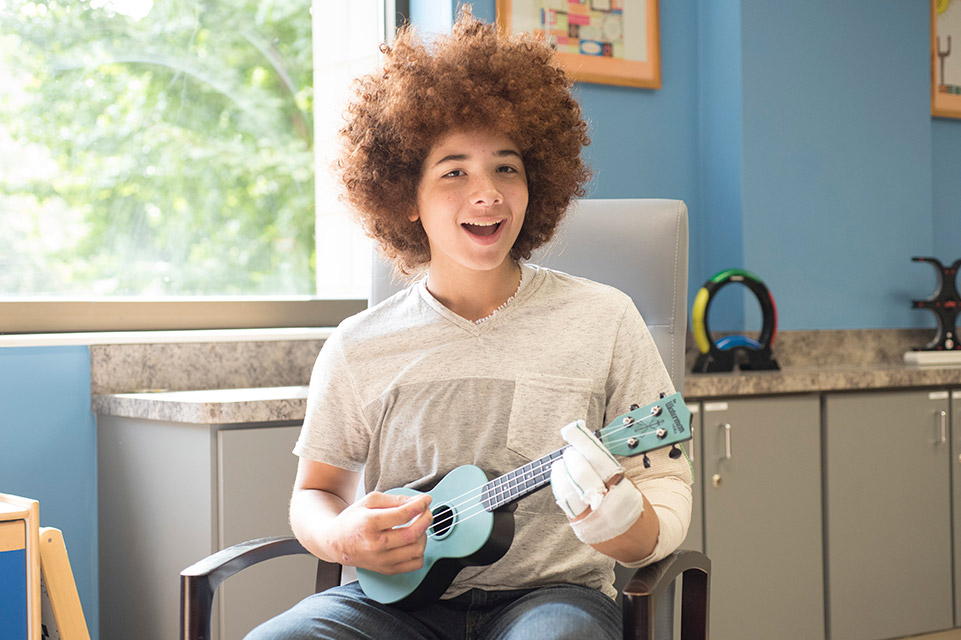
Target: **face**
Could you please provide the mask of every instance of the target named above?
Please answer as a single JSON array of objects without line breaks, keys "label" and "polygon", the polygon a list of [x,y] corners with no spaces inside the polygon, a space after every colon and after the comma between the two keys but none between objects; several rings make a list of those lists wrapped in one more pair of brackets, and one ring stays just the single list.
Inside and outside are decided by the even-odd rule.
[{"label": "face", "polygon": [[418,188],[416,213],[410,216],[411,221],[420,219],[428,238],[431,251],[431,270],[488,271],[509,265],[511,249],[522,227],[528,203],[527,179],[520,149],[506,136],[480,131],[455,131],[444,136],[433,146],[424,163]]}]

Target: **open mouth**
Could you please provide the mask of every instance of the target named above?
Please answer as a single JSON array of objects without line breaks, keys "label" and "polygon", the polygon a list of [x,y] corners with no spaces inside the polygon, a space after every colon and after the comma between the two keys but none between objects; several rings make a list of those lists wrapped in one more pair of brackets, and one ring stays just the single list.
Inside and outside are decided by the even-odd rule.
[{"label": "open mouth", "polygon": [[474,235],[485,237],[491,236],[496,233],[501,225],[501,221],[496,222],[486,223],[463,223],[461,226]]}]

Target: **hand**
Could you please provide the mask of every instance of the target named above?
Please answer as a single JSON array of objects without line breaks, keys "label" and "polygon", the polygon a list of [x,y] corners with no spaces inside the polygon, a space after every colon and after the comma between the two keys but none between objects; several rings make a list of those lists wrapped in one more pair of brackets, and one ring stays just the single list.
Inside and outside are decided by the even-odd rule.
[{"label": "hand", "polygon": [[426,532],[432,521],[432,516],[429,506],[431,499],[429,495],[408,496],[372,492],[347,507],[334,520],[330,545],[336,552],[341,564],[367,569],[388,575],[412,571],[422,567],[427,536]]},{"label": "hand", "polygon": [[561,429],[561,435],[571,446],[565,449],[562,457],[552,464],[551,483],[556,502],[570,519],[572,528],[579,539],[588,544],[597,544],[614,538],[624,533],[637,521],[644,509],[643,495],[629,479],[624,478],[624,469],[601,442],[588,430],[584,421],[579,419]]}]

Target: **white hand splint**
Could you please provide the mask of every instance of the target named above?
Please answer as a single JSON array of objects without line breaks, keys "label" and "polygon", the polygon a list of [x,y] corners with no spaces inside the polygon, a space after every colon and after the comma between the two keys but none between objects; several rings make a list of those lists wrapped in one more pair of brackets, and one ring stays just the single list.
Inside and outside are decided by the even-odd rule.
[{"label": "white hand splint", "polygon": [[626,477],[607,489],[606,483],[619,474],[623,473],[624,469],[603,445],[587,428],[584,420],[577,420],[561,429],[561,435],[571,446],[565,449],[562,457],[552,463],[551,482],[556,502],[572,521],[590,507],[591,513],[571,525],[578,538],[587,544],[596,544],[616,537],[626,532],[643,512],[643,496],[634,484]]}]

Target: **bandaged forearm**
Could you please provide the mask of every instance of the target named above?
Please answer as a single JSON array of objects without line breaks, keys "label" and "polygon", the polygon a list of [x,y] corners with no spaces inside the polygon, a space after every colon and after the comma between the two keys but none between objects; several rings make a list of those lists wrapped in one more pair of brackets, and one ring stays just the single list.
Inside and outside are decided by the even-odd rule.
[{"label": "bandaged forearm", "polygon": [[[572,522],[571,527],[580,540],[589,544],[598,544],[622,535],[638,520],[644,509],[644,500],[642,494],[630,480],[624,479],[608,488],[607,483],[625,471],[595,436],[588,431],[583,420],[566,425],[561,431],[562,437],[571,444],[552,466],[551,482],[556,502]],[[590,509],[590,513],[582,518],[576,519]]]},{"label": "bandaged forearm", "polygon": [[659,520],[659,536],[655,547],[650,555],[634,562],[620,562],[627,567],[642,567],[665,558],[680,546],[686,537],[691,519],[692,494],[690,486],[680,480],[672,478],[661,478],[644,482],[644,494],[647,498]]}]

